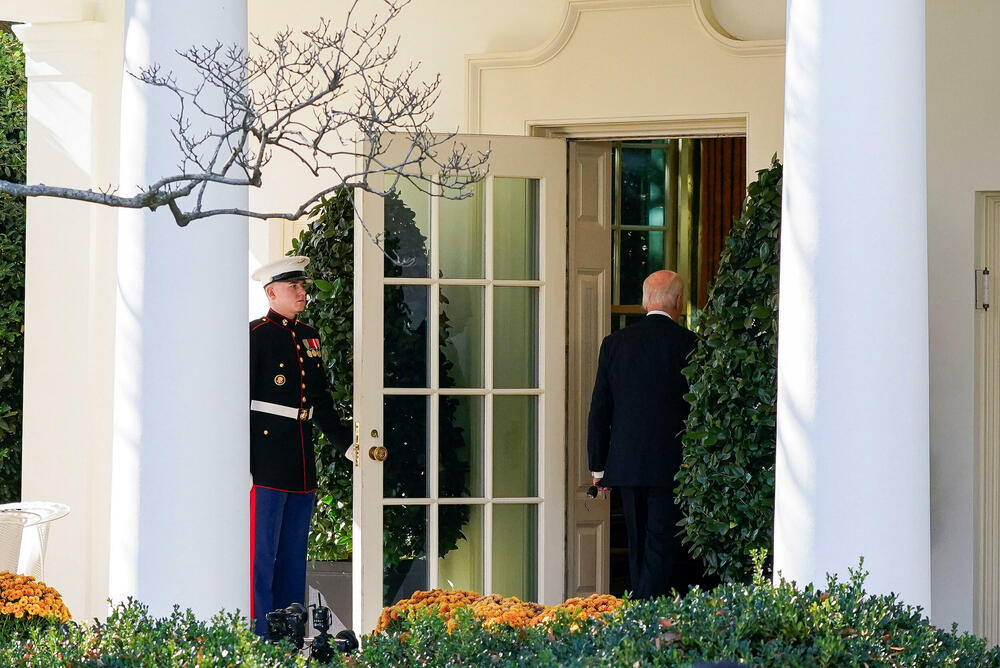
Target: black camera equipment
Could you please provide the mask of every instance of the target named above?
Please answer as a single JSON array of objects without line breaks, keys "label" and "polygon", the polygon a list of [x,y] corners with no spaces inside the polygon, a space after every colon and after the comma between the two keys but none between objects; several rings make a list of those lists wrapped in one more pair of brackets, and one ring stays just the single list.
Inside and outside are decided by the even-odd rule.
[{"label": "black camera equipment", "polygon": [[335,650],[331,645],[329,633],[322,633],[313,638],[310,647],[310,656],[312,660],[324,663],[329,663],[333,658],[335,654]]},{"label": "black camera equipment", "polygon": [[345,629],[337,633],[335,637],[335,642],[339,651],[343,653],[349,653],[359,649],[359,641],[354,631]]},{"label": "black camera equipment", "polygon": [[331,610],[327,607],[321,604],[311,604],[312,616],[312,624],[313,628],[322,633],[327,632],[331,625]]},{"label": "black camera equipment", "polygon": [[304,646],[305,628],[307,613],[306,609],[299,603],[293,603],[286,608],[270,612],[266,614],[269,642],[277,643],[286,637],[296,648],[300,649]]},{"label": "black camera equipment", "polygon": [[314,660],[326,663],[332,660],[335,652],[331,642],[331,638],[328,633],[331,623],[331,613],[330,609],[322,605],[313,604],[310,607],[312,611],[312,624],[313,628],[319,631],[319,635],[315,636],[312,640],[310,648],[310,657]]},{"label": "black camera equipment", "polygon": [[323,605],[320,598],[320,603],[311,605],[313,628],[321,633],[312,639],[310,650],[310,658],[316,661],[326,663],[332,660],[335,651],[342,653],[349,653],[359,649],[359,643],[356,634],[350,630],[342,630],[332,639],[328,632],[331,625],[332,614],[329,608]]}]

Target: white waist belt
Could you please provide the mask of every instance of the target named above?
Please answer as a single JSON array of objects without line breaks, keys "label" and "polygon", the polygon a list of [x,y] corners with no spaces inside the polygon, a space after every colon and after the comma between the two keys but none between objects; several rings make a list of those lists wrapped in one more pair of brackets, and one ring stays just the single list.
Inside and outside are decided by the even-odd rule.
[{"label": "white waist belt", "polygon": [[302,409],[256,400],[251,400],[250,405],[250,410],[284,417],[295,420],[307,420],[312,418],[314,408]]}]

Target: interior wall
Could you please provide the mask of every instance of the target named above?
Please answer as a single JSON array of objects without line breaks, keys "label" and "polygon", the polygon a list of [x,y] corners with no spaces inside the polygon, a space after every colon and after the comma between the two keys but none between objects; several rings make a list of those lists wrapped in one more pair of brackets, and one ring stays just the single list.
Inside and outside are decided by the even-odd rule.
[{"label": "interior wall", "polygon": [[994,66],[998,56],[995,33],[1000,21],[1000,5],[992,0],[927,0],[927,121],[930,377],[932,604],[934,622],[946,628],[953,621],[966,631],[973,628],[975,555],[974,454],[975,442],[974,391],[976,379],[974,340],[975,321],[973,275],[976,246],[975,192],[1000,189],[1000,128],[995,111],[1000,107],[1000,74]]}]

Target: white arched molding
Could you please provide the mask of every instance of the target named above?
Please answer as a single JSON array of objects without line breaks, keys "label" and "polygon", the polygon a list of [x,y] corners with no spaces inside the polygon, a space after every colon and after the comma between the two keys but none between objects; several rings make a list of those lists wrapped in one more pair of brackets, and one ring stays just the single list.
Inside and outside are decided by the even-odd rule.
[{"label": "white arched molding", "polygon": [[475,133],[491,131],[482,124],[483,71],[499,69],[534,68],[546,63],[561,53],[573,39],[583,14],[591,12],[618,12],[648,8],[691,7],[698,24],[709,38],[731,55],[746,56],[782,56],[784,52],[784,40],[762,40],[744,41],[733,38],[715,21],[710,9],[703,6],[708,0],[570,0],[567,5],[567,11],[561,27],[547,42],[533,49],[519,52],[506,52],[470,55],[466,55],[466,125],[468,132]]},{"label": "white arched molding", "polygon": [[536,67],[550,60],[560,53],[570,41],[575,33],[581,14],[596,11],[618,11],[637,8],[686,5],[691,0],[570,0],[562,26],[549,41],[534,49],[521,52],[509,52],[466,56],[467,68],[466,92],[467,96],[467,130],[472,133],[481,132],[480,102],[481,98],[481,72],[490,69],[519,68]]},{"label": "white arched molding", "polygon": [[776,55],[784,53],[785,45],[784,39],[755,40],[743,40],[737,39],[730,35],[718,21],[711,9],[711,0],[692,0],[692,5],[699,23],[707,35],[728,51],[734,55],[747,56]]}]

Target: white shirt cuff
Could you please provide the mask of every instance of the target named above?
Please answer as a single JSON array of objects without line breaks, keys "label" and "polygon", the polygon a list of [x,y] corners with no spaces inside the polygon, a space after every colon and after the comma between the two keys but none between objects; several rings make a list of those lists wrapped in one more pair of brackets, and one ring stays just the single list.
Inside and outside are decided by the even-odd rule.
[{"label": "white shirt cuff", "polygon": [[604,470],[599,472],[591,472],[592,477],[595,478],[599,478],[597,479],[603,478],[604,474]]}]

